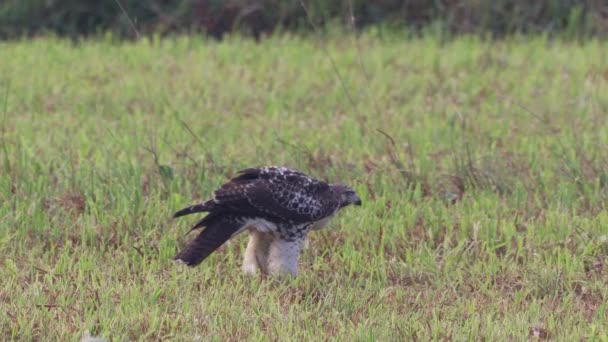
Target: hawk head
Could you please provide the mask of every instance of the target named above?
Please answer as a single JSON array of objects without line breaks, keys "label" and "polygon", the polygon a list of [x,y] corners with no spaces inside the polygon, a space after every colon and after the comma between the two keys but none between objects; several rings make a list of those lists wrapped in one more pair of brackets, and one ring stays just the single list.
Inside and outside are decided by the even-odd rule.
[{"label": "hawk head", "polygon": [[362,203],[360,198],[357,194],[354,189],[348,186],[344,185],[332,185],[334,190],[340,197],[340,208],[353,204],[354,205],[361,206]]}]

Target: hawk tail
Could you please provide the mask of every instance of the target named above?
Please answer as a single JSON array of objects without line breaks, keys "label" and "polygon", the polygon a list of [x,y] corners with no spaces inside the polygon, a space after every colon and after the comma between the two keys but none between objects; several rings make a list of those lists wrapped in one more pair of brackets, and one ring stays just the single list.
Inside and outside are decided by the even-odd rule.
[{"label": "hawk tail", "polygon": [[210,211],[213,207],[213,201],[206,201],[208,202],[204,202],[193,205],[182,209],[174,213],[173,218],[175,218],[195,213],[202,212],[206,212]]},{"label": "hawk tail", "polygon": [[[173,259],[182,262],[189,266],[195,266],[199,264],[218,248],[234,235],[243,225],[232,217],[218,217],[205,223],[206,228],[200,232],[198,236],[193,240],[181,251]],[[196,225],[199,226],[200,222]]]}]

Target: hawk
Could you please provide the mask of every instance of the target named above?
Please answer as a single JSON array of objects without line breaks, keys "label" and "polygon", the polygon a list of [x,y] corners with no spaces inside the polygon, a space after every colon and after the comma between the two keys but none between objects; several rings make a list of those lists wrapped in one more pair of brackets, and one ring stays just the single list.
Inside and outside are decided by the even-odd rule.
[{"label": "hawk", "polygon": [[361,199],[351,187],[339,184],[331,184],[311,177],[299,171],[279,166],[267,166],[258,168],[249,168],[238,172],[237,176],[231,179],[213,192],[213,198],[178,211],[172,216],[175,218],[190,214],[204,212],[209,213],[194,225],[190,231],[205,227],[187,246],[174,257],[176,261],[191,266],[196,266],[227,241],[245,230],[250,233],[242,267],[243,271],[248,274],[256,274],[258,270],[265,274],[286,274],[297,275],[297,264],[299,255],[306,237],[309,231],[323,228],[338,211],[349,205],[361,206]]}]

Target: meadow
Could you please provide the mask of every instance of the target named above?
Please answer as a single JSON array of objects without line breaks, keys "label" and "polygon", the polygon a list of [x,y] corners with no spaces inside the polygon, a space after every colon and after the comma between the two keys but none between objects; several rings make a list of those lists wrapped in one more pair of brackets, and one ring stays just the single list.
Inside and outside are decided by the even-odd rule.
[{"label": "meadow", "polygon": [[[233,36],[219,42],[191,36],[123,42],[100,38],[76,43],[51,37],[0,43],[0,335],[9,340],[78,340],[86,333],[113,341],[134,340],[248,340],[415,341],[510,340],[608,341],[608,212],[608,43],[595,40],[570,42],[538,37],[510,37],[496,42],[465,36],[447,42],[427,34],[415,39],[372,32],[359,36],[303,38],[286,34],[258,42]],[[352,185],[362,197],[363,206],[345,209],[325,230],[311,233],[295,279],[244,276],[240,269],[246,242],[245,234],[226,244],[196,269],[177,265],[170,259],[193,235],[184,235],[196,218],[170,219],[174,211],[209,196],[211,191],[240,169],[267,164],[288,165],[320,178]]]}]

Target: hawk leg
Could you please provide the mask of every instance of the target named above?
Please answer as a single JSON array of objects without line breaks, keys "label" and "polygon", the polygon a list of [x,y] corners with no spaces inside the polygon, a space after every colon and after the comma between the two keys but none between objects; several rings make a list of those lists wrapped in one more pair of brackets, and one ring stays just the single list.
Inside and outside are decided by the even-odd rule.
[{"label": "hawk leg", "polygon": [[242,269],[245,274],[256,275],[259,269],[262,273],[267,274],[268,270],[267,260],[270,246],[272,239],[271,235],[252,229],[249,232],[249,239],[244,258]]}]

